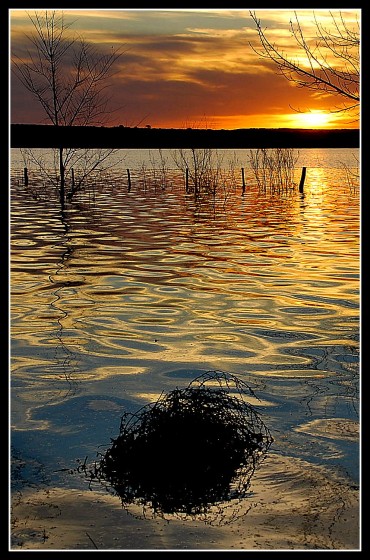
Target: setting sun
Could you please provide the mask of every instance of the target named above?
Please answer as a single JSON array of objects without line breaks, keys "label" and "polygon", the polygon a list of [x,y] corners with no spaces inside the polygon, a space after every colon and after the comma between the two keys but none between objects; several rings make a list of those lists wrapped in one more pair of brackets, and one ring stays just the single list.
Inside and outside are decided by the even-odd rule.
[{"label": "setting sun", "polygon": [[[116,50],[121,51],[115,61],[105,91],[109,91],[109,108],[104,115],[105,125],[112,126],[166,128],[202,128],[227,129],[254,128],[359,128],[356,82],[359,77],[359,9],[348,9],[336,15],[329,10],[317,10],[262,9],[253,16],[248,9],[133,9],[77,9],[55,10],[59,17],[65,18],[65,37],[80,37],[103,58]],[[35,62],[39,60],[29,39],[36,30],[26,9],[11,9],[10,14],[12,56],[10,61],[11,71],[11,123],[27,124],[42,123],[49,118],[40,102],[37,91],[33,93],[20,80],[15,70],[25,69],[29,59],[23,55],[29,47],[31,59]],[[264,50],[257,25],[261,16],[267,38],[288,60],[302,68],[304,73],[313,71],[312,82],[300,87],[306,80],[293,71],[287,76],[281,75],[278,66]],[[297,17],[302,32],[314,49],[324,30],[332,36],[340,32],[349,37],[349,46],[342,50],[341,44],[322,44],[322,53],[307,58],[308,52],[291,35],[291,24]],[[324,69],[328,74],[328,83],[321,84],[320,74]],[[334,112],[353,101],[352,111]],[[58,64],[61,70],[64,62],[69,69],[69,59]],[[339,58],[332,57],[336,46]]]},{"label": "setting sun", "polygon": [[317,110],[301,113],[297,113],[294,117],[294,122],[296,126],[300,126],[304,128],[312,128],[325,127],[332,124],[333,118],[333,114]]}]

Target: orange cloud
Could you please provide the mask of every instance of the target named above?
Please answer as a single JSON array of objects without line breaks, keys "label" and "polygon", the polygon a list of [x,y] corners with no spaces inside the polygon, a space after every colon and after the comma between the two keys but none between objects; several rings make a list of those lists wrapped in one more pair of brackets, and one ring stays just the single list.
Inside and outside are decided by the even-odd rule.
[{"label": "orange cloud", "polygon": [[[111,124],[129,124],[148,123],[160,127],[182,127],[185,122],[194,122],[206,118],[216,128],[269,127],[289,126],[302,128],[306,124],[314,123],[314,119],[301,114],[322,115],[321,125],[317,115],[316,126],[337,127],[357,127],[358,123],[341,120],[330,111],[338,105],[338,99],[334,96],[294,86],[283,77],[278,75],[272,63],[259,57],[249,44],[258,50],[259,42],[254,23],[248,10],[225,10],[221,9],[183,10],[69,10],[63,10],[66,20],[71,22],[70,31],[74,30],[102,52],[110,48],[120,46],[124,53],[116,66],[116,72],[109,86],[112,105]],[[278,9],[256,12],[266,26],[269,37],[291,56],[300,57],[292,42],[289,30],[289,19],[295,15],[291,10]],[[11,89],[11,122],[40,122],[42,115],[39,107],[20,86],[16,79],[12,78]],[[30,32],[32,26],[24,10],[10,10],[10,25],[13,48],[24,54],[25,34]],[[314,11],[298,9],[297,13],[304,32],[311,36],[315,31]],[[330,10],[316,10],[321,25],[329,26],[331,19]],[[343,17],[352,24],[359,15],[359,10],[346,10]]]}]

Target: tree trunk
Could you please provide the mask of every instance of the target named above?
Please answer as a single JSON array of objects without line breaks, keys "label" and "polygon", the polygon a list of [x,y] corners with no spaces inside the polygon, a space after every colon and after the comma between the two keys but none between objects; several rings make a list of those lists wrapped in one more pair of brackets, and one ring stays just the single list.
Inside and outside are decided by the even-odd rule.
[{"label": "tree trunk", "polygon": [[65,198],[65,169],[63,159],[63,149],[61,146],[59,149],[59,162],[60,182],[60,200],[62,207],[64,206]]}]

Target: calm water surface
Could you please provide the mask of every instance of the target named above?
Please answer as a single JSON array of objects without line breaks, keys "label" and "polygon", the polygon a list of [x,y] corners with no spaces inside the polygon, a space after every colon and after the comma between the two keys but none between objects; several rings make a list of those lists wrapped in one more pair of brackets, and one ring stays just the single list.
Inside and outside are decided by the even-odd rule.
[{"label": "calm water surface", "polygon": [[[327,466],[358,481],[359,293],[359,190],[349,186],[342,163],[353,167],[356,150],[301,150],[297,170],[299,181],[300,165],[307,165],[305,192],[274,193],[259,191],[244,159],[246,152],[237,151],[238,163],[246,168],[247,188],[243,197],[240,186],[224,190],[215,200],[211,197],[196,201],[185,193],[183,179],[174,173],[166,188],[144,182],[138,168],[158,162],[157,154],[142,150],[120,151],[124,162],[91,190],[78,197],[62,214],[54,196],[46,195],[31,166],[28,190],[22,184],[23,161],[18,150],[12,151],[11,210],[11,439],[14,455],[25,464],[15,483],[31,484],[41,482],[77,487],[86,483],[60,469],[75,468],[77,459],[95,457],[98,449],[109,447],[110,438],[118,435],[121,415],[156,399],[162,392],[182,387],[206,370],[230,371],[249,384],[261,401],[256,403],[275,439],[271,452],[300,458]],[[132,186],[129,193],[125,174],[128,167],[132,168]]]}]

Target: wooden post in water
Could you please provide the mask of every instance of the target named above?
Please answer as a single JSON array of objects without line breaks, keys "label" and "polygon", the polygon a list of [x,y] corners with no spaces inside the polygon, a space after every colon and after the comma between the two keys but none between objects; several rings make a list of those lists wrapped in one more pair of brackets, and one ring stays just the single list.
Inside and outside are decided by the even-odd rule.
[{"label": "wooden post in water", "polygon": [[28,176],[28,171],[27,167],[24,167],[24,185],[27,186],[28,186],[29,181]]},{"label": "wooden post in water", "polygon": [[128,183],[128,192],[130,192],[131,188],[131,182],[130,171],[131,170],[127,169]]},{"label": "wooden post in water", "polygon": [[245,181],[244,168],[241,168],[242,178],[242,195],[246,194],[245,193]]},{"label": "wooden post in water", "polygon": [[306,167],[302,167],[302,172],[299,187],[299,192],[302,193],[304,188],[304,184],[306,175]]},{"label": "wooden post in water", "polygon": [[75,186],[75,181],[74,170],[75,169],[71,168],[71,176],[72,188],[76,187]]},{"label": "wooden post in water", "polygon": [[190,192],[189,191],[189,170],[190,169],[186,168],[186,193]]}]

